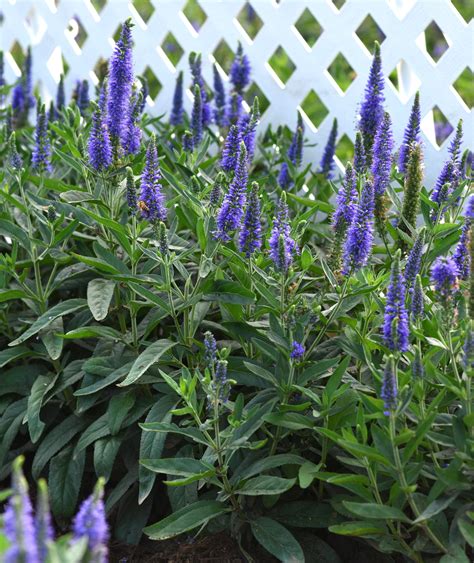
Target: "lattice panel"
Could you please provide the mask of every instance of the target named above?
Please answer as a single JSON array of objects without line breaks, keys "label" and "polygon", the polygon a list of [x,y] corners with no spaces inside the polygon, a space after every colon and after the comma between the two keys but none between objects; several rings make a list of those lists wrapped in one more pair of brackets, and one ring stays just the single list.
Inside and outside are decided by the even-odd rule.
[{"label": "lattice panel", "polygon": [[[14,56],[29,44],[33,46],[35,78],[40,80],[43,97],[53,96],[64,60],[67,67],[66,86],[70,93],[76,79],[87,77],[93,80],[102,59],[110,56],[119,24],[131,15],[135,23],[135,69],[137,74],[146,74],[155,83],[154,98],[148,110],[159,115],[169,110],[177,71],[183,69],[187,72],[187,55],[191,50],[203,52],[205,80],[212,85],[212,62],[242,42],[253,66],[253,85],[251,91],[263,93],[269,105],[263,115],[262,124],[295,126],[297,107],[306,110],[306,136],[316,147],[306,150],[306,159],[317,165],[334,117],[339,121],[339,142],[347,145],[353,142],[357,107],[361,100],[371,59],[361,31],[368,22],[377,25],[382,40],[382,55],[386,77],[386,104],[393,118],[396,139],[400,142],[415,91],[420,89],[422,103],[427,185],[432,185],[441,167],[452,131],[460,117],[464,119],[467,145],[472,149],[474,142],[474,123],[472,111],[468,106],[473,96],[463,99],[456,90],[460,77],[473,76],[473,22],[467,23],[449,0],[350,0],[334,2],[330,0],[250,0],[160,0],[2,0],[3,23],[0,29],[1,48],[6,52],[6,79],[12,82],[20,73]],[[433,50],[428,40],[428,33],[438,33],[445,40]],[[445,126],[435,125],[432,110]]]}]

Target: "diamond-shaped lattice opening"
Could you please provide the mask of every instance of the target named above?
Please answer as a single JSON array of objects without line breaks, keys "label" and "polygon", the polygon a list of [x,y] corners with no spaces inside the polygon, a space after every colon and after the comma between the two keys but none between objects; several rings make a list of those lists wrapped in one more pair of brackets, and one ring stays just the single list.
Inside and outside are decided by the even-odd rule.
[{"label": "diamond-shaped lattice opening", "polygon": [[149,95],[152,100],[155,100],[162,88],[162,83],[158,79],[154,73],[148,65],[143,72],[142,75],[146,80],[148,84],[149,91]]},{"label": "diamond-shaped lattice opening", "polygon": [[330,75],[342,92],[345,92],[355,79],[357,75],[345,57],[340,52],[327,69],[328,74]]},{"label": "diamond-shaped lattice opening", "polygon": [[55,82],[59,82],[61,75],[66,75],[69,69],[69,65],[63,56],[59,46],[54,48],[46,62],[46,66],[51,75],[55,81]]},{"label": "diamond-shaped lattice opening", "polygon": [[346,2],[346,0],[332,0],[332,2],[337,9],[338,10],[339,10],[343,7]]},{"label": "diamond-shaped lattice opening", "polygon": [[268,64],[281,83],[284,85],[286,84],[296,69],[295,65],[286,52],[280,45],[275,51],[268,61]]},{"label": "diamond-shaped lattice opening", "polygon": [[424,31],[424,39],[427,53],[436,64],[449,48],[449,44],[441,29],[435,21],[431,21],[431,22]]},{"label": "diamond-shaped lattice opening", "polygon": [[336,145],[335,153],[340,161],[344,166],[348,161],[352,160],[354,152],[354,146],[350,138],[345,134],[339,139]]},{"label": "diamond-shaped lattice opening", "polygon": [[173,34],[169,32],[164,39],[161,45],[161,49],[166,56],[174,67],[176,67],[181,59],[184,53],[184,51],[181,46],[178,42]]},{"label": "diamond-shaped lattice opening", "polygon": [[450,136],[454,129],[447,118],[439,108],[438,106],[434,106],[432,112],[433,110],[433,116],[435,137],[437,145],[440,146],[444,143],[446,139]]},{"label": "diamond-shaped lattice opening", "polygon": [[461,15],[468,24],[474,16],[474,6],[471,0],[450,0],[456,9]]},{"label": "diamond-shaped lattice opening", "polygon": [[323,32],[323,29],[319,23],[307,7],[305,9],[295,23],[294,27],[310,49],[313,47],[316,42]]},{"label": "diamond-shaped lattice opening", "polygon": [[23,49],[21,45],[18,41],[15,41],[9,50],[10,54],[14,60],[20,70],[22,68],[26,53]]},{"label": "diamond-shaped lattice opening", "polygon": [[155,8],[152,3],[148,0],[133,0],[132,3],[133,6],[145,24],[147,23],[155,11]]},{"label": "diamond-shaped lattice opening", "polygon": [[184,15],[196,32],[199,32],[202,27],[207,19],[207,14],[202,8],[197,0],[188,0],[188,1],[183,9],[183,13]]},{"label": "diamond-shaped lattice opening", "polygon": [[409,82],[401,84],[400,77],[408,72],[403,73],[402,70],[407,70],[403,68],[406,63],[402,58],[388,76],[390,82],[396,92],[402,101],[405,102],[412,97],[419,88],[421,81],[415,74],[411,73]]},{"label": "diamond-shaped lattice opening", "polygon": [[90,0],[92,5],[98,14],[100,14],[107,3],[107,0]]},{"label": "diamond-shaped lattice opening", "polygon": [[376,41],[380,44],[384,41],[386,37],[384,33],[380,27],[369,13],[356,30],[356,34],[357,36],[367,49],[371,52],[373,51],[374,42]]},{"label": "diamond-shaped lattice opening", "polygon": [[465,103],[469,109],[472,109],[474,105],[474,74],[472,70],[468,67],[466,67],[453,84],[453,87]]},{"label": "diamond-shaped lattice opening", "polygon": [[108,73],[108,62],[106,58],[100,57],[97,61],[93,69],[93,70],[98,80],[101,84],[106,77]]},{"label": "diamond-shaped lattice opening", "polygon": [[228,74],[234,58],[234,53],[223,38],[212,53],[216,61],[223,70]]},{"label": "diamond-shaped lattice opening", "polygon": [[75,15],[69,20],[68,25],[66,29],[66,36],[73,46],[76,46],[76,51],[77,49],[81,50],[88,36],[87,32],[81,21],[77,15]]},{"label": "diamond-shaped lattice opening", "polygon": [[329,112],[328,110],[314,90],[311,90],[307,95],[302,102],[299,107],[305,115],[307,119],[311,122],[317,130]]},{"label": "diamond-shaped lattice opening", "polygon": [[236,18],[237,21],[248,36],[253,42],[263,25],[263,21],[253,7],[248,1],[242,8]]},{"label": "diamond-shaped lattice opening", "polygon": [[259,100],[259,105],[260,111],[262,115],[269,108],[270,102],[261,89],[254,81],[247,90],[244,95],[244,99],[251,108],[255,96],[257,96]]}]

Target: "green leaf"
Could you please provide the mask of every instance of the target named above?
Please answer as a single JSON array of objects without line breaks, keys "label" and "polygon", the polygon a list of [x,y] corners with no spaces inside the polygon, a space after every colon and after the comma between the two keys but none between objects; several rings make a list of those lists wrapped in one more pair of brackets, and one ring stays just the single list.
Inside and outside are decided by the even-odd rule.
[{"label": "green leaf", "polygon": [[265,416],[264,420],[269,423],[277,426],[293,430],[310,429],[314,427],[314,422],[308,417],[304,415],[298,413],[292,412],[274,412]]},{"label": "green leaf", "polygon": [[267,517],[261,517],[250,522],[252,532],[255,538],[265,549],[279,560],[288,563],[304,563],[304,555],[301,547],[292,534],[287,529],[277,522]]},{"label": "green leaf", "polygon": [[362,536],[382,535],[386,533],[386,529],[384,525],[371,521],[353,521],[335,525],[329,527],[329,531],[338,535],[351,536]]},{"label": "green leaf", "polygon": [[85,461],[85,451],[75,453],[74,447],[69,447],[60,453],[51,460],[48,483],[49,487],[51,506],[53,512],[56,517],[70,518],[74,514],[79,492],[81,485]]},{"label": "green leaf", "polygon": [[245,288],[240,284],[236,282],[225,280],[215,280],[203,297],[207,301],[217,301],[221,303],[225,303],[245,305],[253,304],[255,300],[255,295],[249,290]]},{"label": "green leaf", "polygon": [[61,316],[52,322],[47,328],[43,329],[39,332],[39,336],[47,351],[49,356],[53,360],[57,360],[61,355],[63,349],[64,341],[57,333],[62,333],[64,329],[63,320]]},{"label": "green leaf", "polygon": [[262,475],[250,479],[244,483],[242,487],[238,488],[235,493],[250,496],[271,495],[283,493],[290,489],[295,483],[297,479],[286,479],[284,478],[266,475]]},{"label": "green leaf", "polygon": [[399,508],[386,505],[382,505],[374,503],[359,503],[347,501],[343,501],[344,506],[351,512],[364,518],[372,518],[380,520],[384,520],[384,519],[410,522],[406,515]]},{"label": "green leaf", "polygon": [[461,546],[457,545],[452,545],[454,546],[450,546],[449,552],[439,559],[439,563],[470,563],[471,560],[467,557],[465,550]]},{"label": "green leaf", "polygon": [[106,318],[111,300],[113,296],[115,285],[115,281],[100,278],[89,281],[87,288],[87,302],[90,310],[93,316],[96,321],[101,321]]},{"label": "green leaf", "polygon": [[27,413],[28,425],[30,436],[33,443],[37,442],[41,435],[45,426],[45,423],[41,421],[39,416],[43,400],[46,393],[51,389],[55,382],[56,377],[49,375],[44,375],[37,377],[32,387],[28,401]]},{"label": "green leaf", "polygon": [[93,326],[82,327],[69,331],[65,334],[61,334],[61,339],[72,340],[77,340],[89,338],[103,338],[120,341],[123,341],[123,334],[111,327],[105,326]]},{"label": "green leaf", "polygon": [[40,473],[51,458],[67,444],[70,443],[74,436],[81,431],[84,427],[88,425],[88,421],[80,418],[75,415],[71,415],[49,431],[44,439],[39,446],[34,457],[32,467],[32,473],[35,480],[39,478]]},{"label": "green leaf", "polygon": [[31,355],[31,350],[25,346],[21,346],[16,348],[10,349],[5,349],[0,352],[0,369],[12,361],[16,360],[28,355]]},{"label": "green leaf", "polygon": [[9,343],[9,346],[15,346],[23,342],[51,324],[54,320],[88,306],[86,300],[77,298],[62,302],[54,306],[48,311],[39,317],[30,328],[25,331],[20,337]]},{"label": "green leaf", "polygon": [[133,406],[135,402],[135,397],[133,394],[125,393],[123,394],[115,395],[110,401],[107,411],[109,431],[112,435],[116,435],[119,431],[130,410]]},{"label": "green leaf", "polygon": [[430,503],[423,511],[413,522],[414,524],[430,519],[434,516],[448,507],[452,505],[453,501],[455,500],[459,493],[455,493],[448,496],[439,498]]},{"label": "green leaf", "polygon": [[302,465],[305,461],[304,457],[292,454],[280,454],[264,458],[255,462],[241,471],[236,473],[231,480],[231,482],[235,482],[237,480],[242,480],[264,472],[277,467],[281,467],[285,465]]},{"label": "green leaf", "polygon": [[228,510],[225,504],[217,501],[209,500],[211,501],[198,501],[175,512],[157,523],[147,527],[143,530],[145,534],[153,540],[163,540],[174,537],[185,532],[193,529],[224,513]]},{"label": "green leaf", "polygon": [[8,237],[15,240],[24,248],[29,252],[31,249],[31,245],[29,237],[27,231],[14,223],[5,219],[0,219],[0,235]]},{"label": "green leaf", "polygon": [[154,422],[150,423],[139,424],[143,430],[147,431],[165,433],[171,432],[172,433],[183,435],[192,439],[194,442],[203,444],[209,446],[208,442],[202,432],[196,428],[189,427],[187,428],[183,428],[179,427],[175,424],[162,422]]},{"label": "green leaf", "polygon": [[176,345],[176,342],[172,342],[169,340],[164,339],[153,343],[143,352],[139,356],[134,363],[128,375],[123,382],[119,384],[120,388],[136,382],[148,369],[149,367],[157,362],[163,354]]},{"label": "green leaf", "polygon": [[279,521],[292,527],[303,528],[326,528],[335,523],[334,509],[329,504],[303,500],[290,502],[280,503],[271,511],[269,515]]},{"label": "green leaf", "polygon": [[300,467],[299,471],[298,476],[300,487],[304,489],[308,487],[314,481],[315,475],[319,473],[322,464],[315,464],[309,461],[307,461]]},{"label": "green leaf", "polygon": [[149,459],[140,460],[140,463],[149,470],[157,473],[168,474],[187,477],[197,473],[204,473],[213,469],[212,465],[193,458],[166,458],[157,460]]},{"label": "green leaf", "polygon": [[[167,433],[153,432],[148,432],[143,430],[141,434],[139,459],[151,459],[155,461],[161,457]],[[157,422],[170,423],[172,416],[171,411],[177,403],[172,396],[164,396],[151,408],[144,423]],[[139,470],[139,504],[143,503],[150,493],[153,487],[156,477],[155,473],[147,469],[140,463]]]},{"label": "green leaf", "polygon": [[29,296],[22,290],[18,289],[0,289],[0,303],[2,303],[11,300],[15,300],[25,298]]},{"label": "green leaf", "polygon": [[107,481],[109,480],[117,454],[121,444],[121,439],[115,436],[110,436],[97,440],[94,444],[94,466],[97,477],[103,477]]},{"label": "green leaf", "polygon": [[459,529],[467,543],[472,547],[474,547],[474,524],[469,522],[461,517],[457,522]]}]

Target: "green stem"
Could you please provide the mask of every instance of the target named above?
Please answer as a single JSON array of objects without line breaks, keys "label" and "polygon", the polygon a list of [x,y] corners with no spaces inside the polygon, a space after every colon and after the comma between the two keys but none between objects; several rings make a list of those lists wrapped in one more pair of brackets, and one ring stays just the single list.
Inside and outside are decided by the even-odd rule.
[{"label": "green stem", "polygon": [[320,343],[332,321],[335,317],[339,311],[343,301],[346,295],[348,284],[350,276],[347,276],[344,283],[339,300],[331,312],[324,327],[323,327],[318,335],[312,343],[305,354],[309,357],[316,346]]},{"label": "green stem", "polygon": [[[396,471],[400,482],[401,488],[405,495],[415,517],[418,518],[421,513],[406,480],[398,448],[395,443],[396,437],[395,413],[391,412],[389,421],[390,435]],[[447,553],[448,551],[443,544],[425,522],[420,522],[415,525],[423,529],[426,534],[431,540],[443,553]]]}]

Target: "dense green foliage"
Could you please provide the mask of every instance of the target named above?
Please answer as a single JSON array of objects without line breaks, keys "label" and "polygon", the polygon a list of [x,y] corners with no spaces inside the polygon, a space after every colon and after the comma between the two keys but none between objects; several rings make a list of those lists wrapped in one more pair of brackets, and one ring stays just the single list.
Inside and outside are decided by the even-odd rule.
[{"label": "dense green foliage", "polygon": [[[143,532],[153,539],[164,539],[205,526],[210,532],[228,528],[246,552],[253,536],[269,552],[282,561],[302,561],[311,552],[312,530],[326,528],[337,535],[361,537],[382,552],[399,552],[418,562],[433,553],[444,562],[467,562],[474,542],[472,360],[466,360],[462,349],[472,328],[472,278],[461,281],[448,306],[437,298],[428,274],[435,258],[451,254],[460,237],[468,180],[459,183],[441,220],[427,189],[407,195],[419,199],[426,243],[420,272],[425,298],[425,318],[410,325],[410,349],[397,355],[398,403],[386,417],[380,387],[390,352],[380,336],[393,257],[399,248],[402,267],[418,233],[413,224],[394,226],[403,209],[404,179],[394,168],[384,204],[387,215],[382,241],[377,240],[368,266],[347,277],[329,265],[334,235],[330,225],[339,179],[333,183],[308,169],[299,171],[287,163],[296,182],[286,193],[291,219],[291,234],[301,249],[287,275],[276,271],[268,251],[271,226],[281,192],[276,179],[291,139],[284,130],[263,133],[248,179],[259,183],[264,239],[263,249],[247,259],[234,243],[215,240],[217,206],[208,201],[218,177],[222,138],[208,130],[194,153],[183,152],[178,131],[159,118],[144,117],[141,125],[146,136],[156,133],[167,210],[166,233],[129,210],[126,201],[126,165],[137,183],[145,165],[145,145],[135,157],[116,161],[112,169],[99,175],[89,166],[84,140],[88,138],[91,120],[72,105],[50,126],[53,148],[53,172],[35,176],[28,167],[34,138],[28,126],[17,132],[17,147],[25,164],[18,172],[10,166],[6,127],[1,135],[0,303],[0,455],[2,479],[8,476],[13,458],[23,453],[31,479],[47,478],[54,517],[65,524],[98,477],[104,477],[106,506],[115,539],[138,543]],[[227,384],[216,380],[214,366],[205,361],[204,335],[208,330],[217,338],[219,359],[228,361]],[[306,346],[303,357],[290,357],[294,340]],[[331,548],[319,539],[321,553],[338,560]],[[422,357],[424,377],[412,374]],[[221,186],[225,193],[231,176],[226,175]],[[365,178],[358,176],[359,192]]]}]

